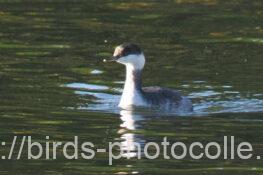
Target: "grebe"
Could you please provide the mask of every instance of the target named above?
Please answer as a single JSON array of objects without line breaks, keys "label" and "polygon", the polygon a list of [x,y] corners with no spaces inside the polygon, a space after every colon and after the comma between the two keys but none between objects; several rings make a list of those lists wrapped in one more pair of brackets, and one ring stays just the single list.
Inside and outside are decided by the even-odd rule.
[{"label": "grebe", "polygon": [[126,78],[124,87],[120,101],[118,107],[125,109],[129,109],[134,106],[149,107],[157,107],[165,110],[182,112],[187,112],[192,111],[192,104],[190,100],[184,96],[182,96],[179,92],[172,89],[157,87],[142,87],[142,81],[141,77],[142,73],[145,63],[145,57],[139,46],[135,44],[129,43],[125,43],[116,47],[113,56],[109,59],[105,59],[102,61],[106,62],[111,61],[115,61],[122,64],[126,66]]}]

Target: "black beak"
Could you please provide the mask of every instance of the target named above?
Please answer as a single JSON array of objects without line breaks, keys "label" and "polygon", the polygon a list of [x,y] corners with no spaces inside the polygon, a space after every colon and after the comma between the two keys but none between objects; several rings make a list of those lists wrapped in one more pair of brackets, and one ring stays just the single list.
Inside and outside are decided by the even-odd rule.
[{"label": "black beak", "polygon": [[107,59],[103,59],[103,62],[111,62],[119,60],[118,59],[118,57],[114,56],[111,57]]}]

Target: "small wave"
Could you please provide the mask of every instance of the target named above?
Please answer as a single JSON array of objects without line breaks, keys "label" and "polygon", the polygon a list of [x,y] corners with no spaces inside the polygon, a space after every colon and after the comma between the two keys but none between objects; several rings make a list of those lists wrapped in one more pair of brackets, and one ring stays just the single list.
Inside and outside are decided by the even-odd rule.
[{"label": "small wave", "polygon": [[[242,94],[238,91],[234,90],[232,86],[225,85],[221,87],[221,89],[217,87],[217,91],[210,89],[212,88],[202,89],[193,89],[197,92],[190,92],[189,95],[193,102],[194,108],[194,112],[190,114],[178,114],[181,115],[207,115],[217,113],[236,113],[259,112],[263,112],[263,99],[258,99],[255,97],[262,97],[262,94],[253,94],[249,95],[253,98],[242,97]],[[84,104],[80,104],[79,109],[93,111],[98,111],[106,113],[119,113],[118,103],[120,98],[120,89],[109,88],[108,86],[91,84],[81,83],[71,83],[63,86],[75,89],[75,94],[82,96],[87,96],[86,98],[94,97],[92,99],[92,103]],[[179,115],[176,113],[164,113],[159,111],[159,115]],[[145,111],[149,115],[149,110],[140,109],[139,112]],[[151,110],[154,114],[158,113],[158,110]],[[205,83],[202,81],[198,81],[198,83]],[[112,93],[108,93],[110,89]],[[197,81],[192,83],[197,84]]]}]

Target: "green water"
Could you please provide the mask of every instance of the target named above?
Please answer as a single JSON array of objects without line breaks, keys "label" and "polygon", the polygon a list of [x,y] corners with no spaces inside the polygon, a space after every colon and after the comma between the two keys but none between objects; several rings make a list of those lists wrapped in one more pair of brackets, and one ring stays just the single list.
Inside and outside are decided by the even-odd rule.
[{"label": "green water", "polygon": [[[51,141],[73,141],[74,136],[79,136],[79,140],[93,142],[97,148],[107,148],[108,142],[119,141],[123,143],[122,149],[130,149],[124,146],[127,141],[131,146],[135,141],[142,144],[152,141],[160,143],[166,135],[170,142],[182,141],[188,144],[194,141],[204,142],[215,141],[222,143],[224,136],[235,136],[237,142],[248,141],[255,147],[255,154],[262,155],[263,143],[263,95],[262,91],[263,63],[263,1],[234,0],[228,1],[208,0],[122,1],[80,1],[53,0],[45,1],[0,0],[0,140],[7,142],[5,146],[0,146],[1,155],[8,156],[13,137],[32,136],[33,140],[45,143],[47,134]],[[192,174],[263,174],[262,160],[251,159],[247,160],[223,160],[223,158],[216,160],[201,159],[165,160],[160,158],[153,160],[122,159],[113,161],[113,166],[108,166],[108,153],[98,153],[93,160],[66,160],[59,152],[57,160],[27,160],[24,152],[20,161],[15,159],[19,149],[16,148],[13,160],[0,160],[0,174]],[[121,111],[116,107],[123,86],[124,68],[117,64],[103,64],[102,59],[111,55],[115,46],[127,41],[138,43],[143,48],[147,61],[143,77],[145,86],[157,85],[177,89],[191,98],[194,104],[194,113],[182,116],[172,114],[132,113]]]}]

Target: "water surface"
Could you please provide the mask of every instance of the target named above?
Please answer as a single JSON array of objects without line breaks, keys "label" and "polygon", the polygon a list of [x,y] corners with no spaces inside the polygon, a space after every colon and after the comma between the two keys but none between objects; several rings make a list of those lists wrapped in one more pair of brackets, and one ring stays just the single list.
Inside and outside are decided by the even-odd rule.
[{"label": "water surface", "polygon": [[[262,126],[263,98],[262,88],[263,66],[263,5],[262,1],[233,0],[229,1],[210,0],[140,1],[64,1],[24,1],[16,0],[12,1],[0,0],[0,115],[1,139],[11,144],[12,136],[31,135],[36,141],[45,142],[48,134],[53,141],[72,141],[75,134],[83,141],[91,141],[99,148],[107,148],[108,142],[117,141],[122,142],[122,149],[134,151],[134,143],[137,142],[143,145],[147,142],[154,141],[160,143],[165,135],[170,142],[182,141],[186,143],[215,141],[222,142],[224,136],[235,136],[236,142],[247,141],[254,145],[257,154],[262,155],[263,125]],[[262,162],[258,160],[193,160],[189,158],[182,160],[165,160],[161,158],[154,160],[123,159],[114,161],[113,166],[108,166],[107,153],[99,153],[94,160],[67,160],[60,155],[57,160],[0,160],[0,174],[192,174],[263,174]],[[144,86],[157,85],[176,89],[191,98],[194,104],[194,113],[183,115],[123,111],[116,107],[122,90],[124,78],[124,67],[117,64],[103,64],[102,59],[111,55],[115,46],[125,41],[136,42],[143,48],[147,61],[143,76]],[[7,147],[0,147],[1,155],[8,155]],[[133,152],[125,156],[134,156]]]}]

